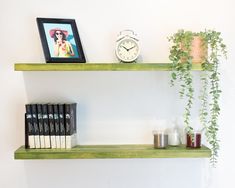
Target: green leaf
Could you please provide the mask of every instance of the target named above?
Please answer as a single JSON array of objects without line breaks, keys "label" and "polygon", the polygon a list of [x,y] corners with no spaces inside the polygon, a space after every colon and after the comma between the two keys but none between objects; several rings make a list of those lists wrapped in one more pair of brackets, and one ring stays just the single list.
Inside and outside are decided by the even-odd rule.
[{"label": "green leaf", "polygon": [[177,76],[175,72],[172,72],[171,76],[173,80],[176,80]]}]

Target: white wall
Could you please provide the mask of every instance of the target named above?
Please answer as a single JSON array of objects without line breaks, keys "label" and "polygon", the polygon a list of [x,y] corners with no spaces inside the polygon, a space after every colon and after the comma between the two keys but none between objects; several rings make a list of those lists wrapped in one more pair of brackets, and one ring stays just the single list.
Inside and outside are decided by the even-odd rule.
[{"label": "white wall", "polygon": [[[233,117],[235,97],[234,53],[235,49],[234,40],[235,29],[234,24],[235,14],[234,10],[235,3],[231,0],[213,0],[203,1],[181,0],[175,1],[137,0],[86,0],[48,1],[44,0],[33,1],[1,0],[0,13],[0,32],[1,36],[0,51],[1,56],[0,73],[1,97],[0,104],[0,187],[13,188],[43,188],[55,187],[60,188],[69,186],[85,188],[144,188],[168,188],[172,187],[181,188],[187,187],[194,188],[211,188],[232,187],[234,174],[234,153],[232,146],[234,134]],[[166,37],[182,28],[197,31],[208,29],[220,30],[228,47],[229,54],[228,61],[221,66],[221,86],[224,92],[221,98],[220,135],[221,145],[219,162],[216,169],[210,169],[207,159],[130,159],[100,160],[53,160],[17,161],[13,159],[14,150],[24,143],[24,104],[28,102],[67,101],[74,101],[79,102],[78,111],[79,120],[78,124],[79,138],[79,144],[103,144],[152,143],[152,137],[151,132],[158,122],[169,121],[182,114],[182,101],[178,99],[177,91],[169,86],[169,72],[14,72],[13,67],[15,62],[43,62],[44,58],[35,19],[37,17],[75,18],[88,62],[117,62],[114,54],[115,40],[118,33],[124,29],[133,29],[138,35],[141,41],[141,62],[168,62],[169,46]],[[197,117],[195,112],[193,118]]]}]

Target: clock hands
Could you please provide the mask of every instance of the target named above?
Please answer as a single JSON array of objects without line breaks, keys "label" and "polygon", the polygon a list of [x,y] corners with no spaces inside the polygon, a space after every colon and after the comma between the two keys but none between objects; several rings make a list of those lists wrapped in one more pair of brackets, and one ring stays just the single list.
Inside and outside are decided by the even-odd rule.
[{"label": "clock hands", "polygon": [[132,47],[128,49],[128,51],[136,47],[135,45],[133,46]]},{"label": "clock hands", "polygon": [[122,47],[128,51],[129,51],[129,49],[122,45]]},{"label": "clock hands", "polygon": [[130,48],[126,48],[126,47],[122,45],[123,48],[127,50],[125,51],[128,51],[136,47],[135,45]]}]

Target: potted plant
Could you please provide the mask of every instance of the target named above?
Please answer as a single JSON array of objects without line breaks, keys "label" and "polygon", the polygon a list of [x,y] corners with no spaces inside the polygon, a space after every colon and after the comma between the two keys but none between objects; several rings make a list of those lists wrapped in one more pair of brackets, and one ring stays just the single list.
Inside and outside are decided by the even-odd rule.
[{"label": "potted plant", "polygon": [[180,30],[178,32],[168,38],[173,44],[170,50],[170,55],[169,57],[172,63],[171,83],[172,87],[179,80],[180,88],[179,93],[181,98],[186,98],[186,103],[184,111],[184,123],[186,132],[193,136],[193,129],[190,123],[191,110],[193,106],[194,97],[194,93],[192,69],[193,64],[200,63],[202,68],[201,78],[202,86],[199,97],[201,104],[199,115],[202,126],[202,131],[204,129],[207,140],[210,145],[212,154],[210,160],[214,166],[217,161],[219,142],[217,137],[218,129],[219,131],[218,119],[220,111],[219,103],[219,99],[221,92],[219,85],[220,77],[219,69],[220,57],[222,56],[226,57],[227,52],[220,33],[212,30],[206,30],[202,32],[195,32]]}]

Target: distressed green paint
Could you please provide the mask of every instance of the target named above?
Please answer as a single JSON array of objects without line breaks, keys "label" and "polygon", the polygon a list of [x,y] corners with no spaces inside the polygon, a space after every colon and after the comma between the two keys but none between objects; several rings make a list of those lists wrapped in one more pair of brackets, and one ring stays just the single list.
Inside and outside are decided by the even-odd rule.
[{"label": "distressed green paint", "polygon": [[188,149],[183,145],[176,147],[169,147],[166,149],[154,149],[152,145],[87,145],[79,146],[79,145],[71,149],[27,149],[23,146],[15,151],[15,159],[101,159],[124,158],[209,158],[212,152],[208,148],[204,146],[199,149]]},{"label": "distressed green paint", "polygon": [[[16,63],[14,67],[16,72],[17,71],[168,71],[172,70],[172,64],[170,63]],[[202,64],[193,64],[193,66],[192,70],[202,70],[201,65]]]}]

